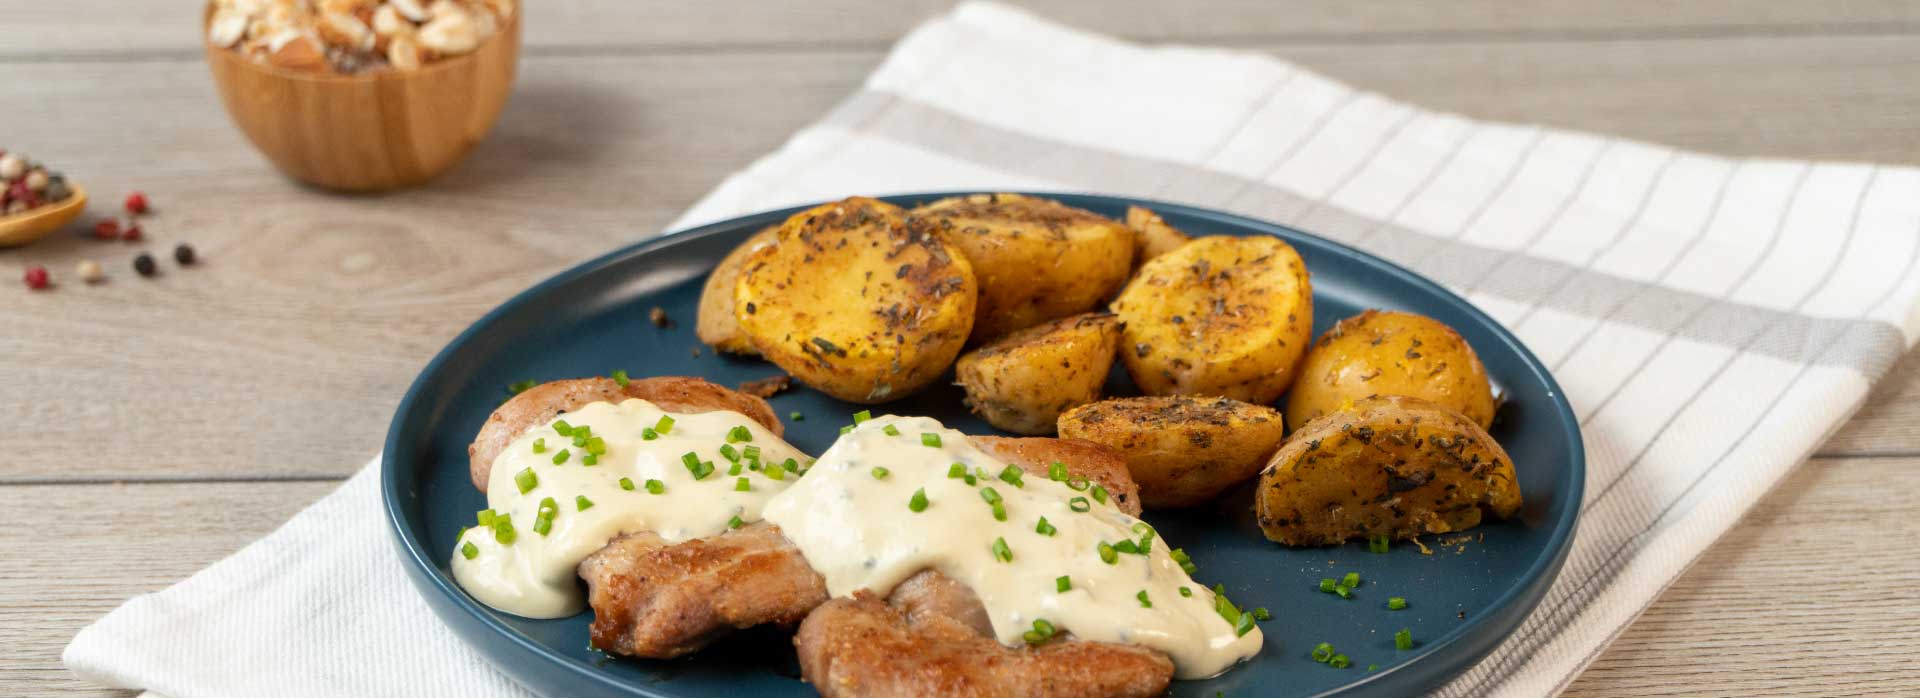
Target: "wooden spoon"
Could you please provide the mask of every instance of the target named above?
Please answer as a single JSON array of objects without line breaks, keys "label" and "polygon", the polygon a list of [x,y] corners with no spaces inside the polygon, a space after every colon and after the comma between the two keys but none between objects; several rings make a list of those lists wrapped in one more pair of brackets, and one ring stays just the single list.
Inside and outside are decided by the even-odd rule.
[{"label": "wooden spoon", "polygon": [[87,198],[85,190],[77,185],[70,184],[71,192],[66,199],[16,214],[0,216],[0,247],[10,247],[28,244],[45,237],[71,222],[85,209]]}]

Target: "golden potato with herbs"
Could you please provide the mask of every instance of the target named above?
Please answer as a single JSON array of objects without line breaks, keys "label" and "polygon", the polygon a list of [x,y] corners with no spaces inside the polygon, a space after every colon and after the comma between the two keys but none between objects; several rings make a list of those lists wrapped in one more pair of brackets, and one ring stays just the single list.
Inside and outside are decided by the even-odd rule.
[{"label": "golden potato with herbs", "polygon": [[1320,337],[1306,355],[1289,394],[1286,410],[1288,424],[1296,429],[1315,418],[1372,395],[1400,395],[1424,399],[1460,412],[1484,429],[1491,425],[1496,407],[1485,368],[1470,345],[1452,328],[1431,318],[1410,313],[1369,310],[1339,322]]},{"label": "golden potato with herbs", "polygon": [[1125,326],[1120,354],[1133,382],[1146,394],[1221,396],[1261,405],[1273,403],[1292,382],[1299,360],[1308,347],[1313,319],[1310,277],[1299,254],[1283,240],[1267,236],[1210,236],[1197,238],[1172,251],[1146,262],[1112,306]]},{"label": "golden potato with herbs", "polygon": [[1048,199],[1003,193],[946,198],[912,209],[908,215],[913,229],[937,235],[958,248],[971,264],[980,284],[979,308],[972,339],[974,345],[990,341],[1012,331],[1096,308],[1109,299],[1127,280],[1134,254],[1134,233],[1119,222]]},{"label": "golden potato with herbs", "polygon": [[956,365],[956,379],[966,392],[966,401],[973,411],[997,428],[1021,434],[1040,435],[1054,433],[1060,413],[1098,399],[1112,366],[1120,332],[1117,318],[1109,313],[1085,313],[1022,329],[961,356]]},{"label": "golden potato with herbs", "polygon": [[1363,399],[1346,409],[1325,414],[1297,430],[1275,454],[1261,474],[1255,507],[1259,525],[1269,540],[1296,546],[1337,544],[1349,539],[1404,538],[1453,532],[1479,525],[1486,513],[1502,519],[1515,515],[1522,503],[1513,464],[1501,446],[1474,421],[1444,406],[1409,396],[1384,396]]},{"label": "golden potato with herbs", "polygon": [[1184,507],[1202,503],[1235,484],[1255,476],[1282,441],[1285,429],[1279,411],[1226,398],[1171,397],[1114,398],[1076,408],[1060,416],[1058,425],[1059,437],[1092,441],[1112,447],[1125,457],[1129,471],[1139,486],[1142,503],[1148,508]]},{"label": "golden potato with herbs", "polygon": [[1146,261],[1176,249],[1190,240],[1189,236],[1165,222],[1160,215],[1149,209],[1138,206],[1130,206],[1127,211],[1125,221],[1126,225],[1133,230],[1136,236],[1136,252],[1134,265],[1136,269]]},{"label": "golden potato with herbs", "polygon": [[774,225],[759,231],[729,253],[710,274],[704,285],[698,307],[696,334],[700,340],[720,351],[751,356],[757,353],[748,337],[744,333],[735,314],[734,293],[741,266],[753,251],[776,242],[779,225]]},{"label": "golden potato with herbs", "polygon": [[900,208],[871,198],[856,197],[798,212],[779,227],[775,244],[752,251],[744,262],[735,289],[735,313],[741,327],[759,353],[806,384],[844,401],[875,404],[907,395],[935,380],[949,367],[966,342],[973,325],[978,287],[971,266],[958,250],[936,236],[908,229]]}]

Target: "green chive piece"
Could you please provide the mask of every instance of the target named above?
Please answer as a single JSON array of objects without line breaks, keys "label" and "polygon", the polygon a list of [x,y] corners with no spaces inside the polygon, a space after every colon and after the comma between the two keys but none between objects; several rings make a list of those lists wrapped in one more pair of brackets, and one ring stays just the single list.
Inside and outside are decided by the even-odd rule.
[{"label": "green chive piece", "polygon": [[790,457],[783,462],[781,467],[785,470],[791,472],[798,472],[800,469],[797,459]]},{"label": "green chive piece", "polygon": [[1056,593],[1064,593],[1071,590],[1072,586],[1070,576],[1064,575],[1056,578]]},{"label": "green chive piece", "polygon": [[1271,620],[1272,616],[1269,610],[1265,607],[1257,607],[1250,612],[1256,621],[1266,621]]},{"label": "green chive piece", "polygon": [[1368,664],[1367,671],[1371,672],[1377,670],[1379,666],[1378,664]]},{"label": "green chive piece", "polygon": [[966,467],[960,463],[952,463],[947,472],[948,479],[960,479],[965,478],[968,474]]},{"label": "green chive piece", "polygon": [[1316,662],[1325,663],[1329,661],[1334,654],[1332,644],[1323,642],[1316,645],[1313,650],[1312,657]]},{"label": "green chive piece", "polygon": [[642,439],[648,441],[657,440],[660,434],[651,427],[645,427],[642,431]]},{"label": "green chive piece", "polygon": [[594,436],[588,440],[585,446],[588,452],[593,455],[604,455],[607,449],[604,439],[598,436]]},{"label": "green chive piece", "polygon": [[938,448],[942,446],[942,441],[940,435],[936,433],[923,433],[921,436],[921,443],[925,446]]},{"label": "green chive piece", "polygon": [[1238,624],[1243,614],[1227,597],[1223,585],[1217,584],[1213,586],[1214,595],[1214,604],[1216,612],[1231,624]]},{"label": "green chive piece", "polygon": [[929,503],[924,488],[919,488],[912,496],[908,504],[910,511],[917,513],[922,512],[927,508]]},{"label": "green chive piece", "polygon": [[492,526],[497,542],[504,545],[513,543],[517,538],[516,531],[511,521],[511,515],[503,513],[497,515],[492,522]]},{"label": "green chive piece", "polygon": [[1055,627],[1049,622],[1043,619],[1036,619],[1033,624],[1033,629],[1023,634],[1023,638],[1030,644],[1041,644],[1052,638],[1056,631]]},{"label": "green chive piece", "polygon": [[675,421],[670,415],[663,415],[656,423],[653,428],[658,434],[663,435],[670,434]]},{"label": "green chive piece", "polygon": [[886,467],[873,467],[870,472],[871,476],[875,479],[884,479],[891,473]]},{"label": "green chive piece", "polygon": [[1341,585],[1349,589],[1357,589],[1361,580],[1359,573],[1355,572],[1349,572],[1341,579]]},{"label": "green chive piece", "polygon": [[883,427],[882,432],[889,436],[897,436],[901,434],[899,430],[894,424],[888,424]]},{"label": "green chive piece", "polygon": [[492,509],[487,509],[476,512],[476,523],[477,527],[491,527],[497,515]]},{"label": "green chive piece", "polygon": [[737,425],[730,429],[726,436],[727,443],[740,443],[751,442],[753,439],[750,429],[743,425]]},{"label": "green chive piece", "polygon": [[839,432],[842,436],[850,433],[854,430],[854,425],[846,425],[841,427]]},{"label": "green chive piece", "polygon": [[740,452],[730,444],[724,444],[720,447],[719,452],[726,461],[737,463],[741,460],[741,456]]},{"label": "green chive piece", "polygon": [[1023,472],[1017,467],[1012,465],[1008,465],[998,474],[998,479],[1017,487],[1024,487],[1023,476]]},{"label": "green chive piece", "polygon": [[1011,562],[1013,555],[1004,538],[1005,537],[997,537],[990,549],[994,557],[1001,562]]},{"label": "green chive piece", "polygon": [[990,504],[990,510],[994,519],[1002,522],[1007,521],[1007,514],[1005,508],[1004,503],[1000,501],[995,501]]},{"label": "green chive piece", "polygon": [[685,453],[681,456],[681,460],[684,466],[691,470],[696,468],[699,464],[700,460],[695,452],[690,451]]},{"label": "green chive piece", "polygon": [[714,471],[714,464],[710,461],[700,461],[698,468],[692,472],[696,480],[702,480]]},{"label": "green chive piece", "polygon": [[585,447],[589,441],[589,439],[585,432],[576,429],[572,438],[572,445],[576,447]]},{"label": "green chive piece", "polygon": [[1235,631],[1237,636],[1243,636],[1249,632],[1254,628],[1254,618],[1252,614],[1248,613],[1242,613],[1234,623]]},{"label": "green chive piece", "polygon": [[1184,572],[1190,575],[1197,571],[1197,566],[1183,549],[1175,548],[1170,553],[1170,557],[1181,567]]},{"label": "green chive piece", "polygon": [[762,471],[764,475],[770,479],[777,481],[784,481],[786,471],[779,467],[769,465]]},{"label": "green chive piece", "polygon": [[741,517],[736,515],[731,517],[727,524],[729,529],[740,529],[745,523]]},{"label": "green chive piece", "polygon": [[969,473],[963,477],[963,481],[969,486],[973,486],[977,484],[978,480],[974,474]]},{"label": "green chive piece", "polygon": [[590,453],[582,457],[582,466],[594,466],[598,464],[598,455]]},{"label": "green chive piece", "polygon": [[870,410],[862,410],[853,414],[853,419],[855,424],[863,423],[871,419],[872,415]]},{"label": "green chive piece", "polygon": [[538,483],[537,475],[529,467],[519,472],[514,476],[514,481],[520,492],[524,494],[537,487]]},{"label": "green chive piece", "polygon": [[1345,654],[1335,654],[1328,662],[1329,666],[1339,669],[1349,668],[1350,664],[1350,660]]},{"label": "green chive piece", "polygon": [[512,383],[507,386],[509,392],[516,395],[533,387],[537,384],[536,381],[530,379]]},{"label": "green chive piece", "polygon": [[1142,608],[1152,608],[1153,606],[1147,591],[1143,589],[1136,596]]},{"label": "green chive piece", "polygon": [[644,484],[645,489],[651,494],[656,495],[663,494],[665,490],[664,483],[656,479],[647,479]]},{"label": "green chive piece", "polygon": [[574,429],[566,420],[562,419],[556,421],[553,426],[554,431],[562,436],[571,436]]},{"label": "green chive piece", "polygon": [[1056,535],[1057,529],[1043,516],[1039,518],[1035,529],[1036,533],[1050,537]]},{"label": "green chive piece", "polygon": [[575,501],[577,511],[584,511],[593,507],[595,502],[582,495],[577,495]]},{"label": "green chive piece", "polygon": [[1095,501],[1102,504],[1106,503],[1109,495],[1107,491],[1104,487],[1095,484],[1091,489],[1090,493]]},{"label": "green chive piece", "polygon": [[1179,589],[1180,596],[1189,598],[1192,596],[1192,592],[1190,588],[1186,586],[1180,586]]},{"label": "green chive piece", "polygon": [[574,435],[588,437],[592,436],[591,426],[582,424],[574,428]]},{"label": "green chive piece", "polygon": [[1390,545],[1388,536],[1384,534],[1369,537],[1369,551],[1376,554],[1388,552]]},{"label": "green chive piece", "polygon": [[732,461],[730,467],[726,473],[730,476],[739,476],[744,468],[743,464],[739,461]]},{"label": "green chive piece", "polygon": [[1336,580],[1331,578],[1323,578],[1319,584],[1319,591],[1326,593],[1333,593],[1338,584]]},{"label": "green chive piece", "polygon": [[1090,512],[1091,504],[1085,497],[1074,497],[1069,500],[1069,507],[1072,511],[1081,513]]},{"label": "green chive piece", "polygon": [[994,503],[1002,501],[1002,499],[998,492],[993,487],[984,487],[979,490],[980,497],[987,502]]},{"label": "green chive piece", "polygon": [[536,438],[535,442],[532,445],[532,452],[538,454],[546,452],[546,445],[543,437],[541,438]]},{"label": "green chive piece", "polygon": [[471,541],[465,541],[461,547],[460,551],[465,559],[472,560],[477,557],[479,550]]},{"label": "green chive piece", "polygon": [[537,517],[532,527],[535,532],[544,537],[549,535],[552,523],[552,518],[548,517]]},{"label": "green chive piece", "polygon": [[1139,552],[1136,542],[1131,539],[1124,539],[1112,546],[1118,553],[1138,554]]},{"label": "green chive piece", "polygon": [[1399,650],[1407,650],[1412,649],[1414,645],[1410,629],[1404,628],[1395,633],[1394,638],[1395,647]]},{"label": "green chive piece", "polygon": [[1048,472],[1049,480],[1065,482],[1069,476],[1068,470],[1063,462],[1054,462],[1049,465]]},{"label": "green chive piece", "polygon": [[571,452],[565,449],[561,449],[552,457],[552,463],[556,465],[560,465],[565,463],[569,460]]},{"label": "green chive piece", "polygon": [[734,489],[735,491],[746,492],[751,490],[751,485],[749,479],[746,477],[738,477]]},{"label": "green chive piece", "polygon": [[747,460],[756,464],[761,460],[762,451],[758,446],[748,445],[743,447],[741,452],[743,459]]},{"label": "green chive piece", "polygon": [[1069,487],[1077,491],[1086,491],[1089,487],[1090,483],[1088,479],[1078,476],[1072,476],[1066,482]]},{"label": "green chive piece", "polygon": [[1352,592],[1351,588],[1343,586],[1336,586],[1334,592],[1334,593],[1344,599],[1352,599]]},{"label": "green chive piece", "polygon": [[1407,608],[1407,601],[1402,597],[1390,597],[1387,603],[1387,607],[1391,610],[1401,610]]},{"label": "green chive piece", "polygon": [[789,420],[797,422],[800,421],[804,421],[804,414],[800,411],[796,410],[789,413]]},{"label": "green chive piece", "polygon": [[1099,556],[1104,563],[1111,565],[1117,563],[1118,554],[1113,546],[1103,541],[1097,545],[1097,549]]},{"label": "green chive piece", "polygon": [[541,518],[551,518],[557,514],[557,503],[555,499],[549,496],[542,499],[539,505],[536,513],[536,517]]},{"label": "green chive piece", "polygon": [[630,380],[628,373],[624,370],[616,370],[612,372],[611,377],[619,386],[624,387],[629,386]]},{"label": "green chive piece", "polygon": [[631,479],[623,476],[619,481],[619,486],[626,491],[631,491],[635,490],[635,485]]}]

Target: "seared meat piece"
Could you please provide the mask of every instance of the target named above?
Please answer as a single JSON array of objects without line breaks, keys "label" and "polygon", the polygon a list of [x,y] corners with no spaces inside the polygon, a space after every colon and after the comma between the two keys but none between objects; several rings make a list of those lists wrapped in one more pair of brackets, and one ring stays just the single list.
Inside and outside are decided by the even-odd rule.
[{"label": "seared meat piece", "polygon": [[1142,511],[1136,482],[1132,478],[1122,455],[1106,445],[1083,439],[1043,437],[1021,438],[978,436],[971,440],[984,451],[998,459],[1017,466],[1029,474],[1046,477],[1050,464],[1060,462],[1066,465],[1070,473],[1087,479],[1106,488],[1120,511],[1138,517]]},{"label": "seared meat piece", "polygon": [[783,426],[771,408],[763,399],[723,387],[698,378],[663,376],[631,380],[624,388],[610,378],[599,377],[553,381],[532,387],[514,396],[492,413],[469,447],[471,479],[476,488],[485,493],[493,462],[500,452],[529,429],[593,402],[616,402],[630,398],[644,399],[670,412],[693,413],[726,410],[738,412],[758,422],[777,435],[783,435]]},{"label": "seared meat piece", "polygon": [[653,532],[626,534],[584,560],[577,569],[590,588],[589,601],[596,614],[591,629],[591,644],[608,652],[654,658],[670,658],[693,652],[731,630],[767,623],[794,624],[828,598],[825,583],[774,525],[760,522],[717,536],[668,545]]},{"label": "seared meat piece", "polygon": [[853,598],[834,599],[814,610],[801,625],[795,640],[804,677],[826,698],[873,698],[938,696],[967,696],[971,698],[1156,697],[1166,690],[1173,673],[1172,661],[1161,653],[1138,646],[1057,639],[1032,648],[1009,648],[962,622],[938,613],[907,614],[862,591]]}]

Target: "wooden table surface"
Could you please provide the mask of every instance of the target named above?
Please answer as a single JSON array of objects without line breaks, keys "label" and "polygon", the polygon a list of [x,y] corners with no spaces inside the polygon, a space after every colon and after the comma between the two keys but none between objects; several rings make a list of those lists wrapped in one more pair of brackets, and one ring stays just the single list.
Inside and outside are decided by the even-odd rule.
[{"label": "wooden table surface", "polygon": [[[280,178],[227,122],[200,57],[197,1],[0,0],[0,143],[53,163],[90,187],[105,213],[130,189],[146,190],[157,206],[141,247],[66,236],[0,254],[0,530],[0,695],[96,694],[57,663],[72,633],[130,596],[162,588],[266,533],[363,464],[378,448],[396,400],[424,362],[460,329],[512,293],[578,261],[654,232],[713,185],[849,95],[896,37],[947,2],[530,0],[518,90],[493,134],[458,171],[421,190],[383,196],[334,196]],[[1898,0],[1716,0],[1600,6],[1583,0],[1392,2],[1232,0],[1193,6],[1144,0],[1027,0],[1040,14],[1132,39],[1229,46],[1272,53],[1349,82],[1427,106],[1487,118],[1542,122],[1723,153],[1920,163],[1920,5]],[[1578,696],[1720,693],[1887,695],[1920,692],[1920,568],[1908,551],[1920,527],[1920,361],[1910,356],[1888,376],[1860,413],[1679,581],[1570,689]],[[191,240],[206,263],[143,281],[128,266],[137,249],[163,252]],[[49,265],[59,285],[38,294],[13,285],[29,262]],[[78,284],[71,269],[83,257],[101,260],[113,278],[99,287]]]}]

